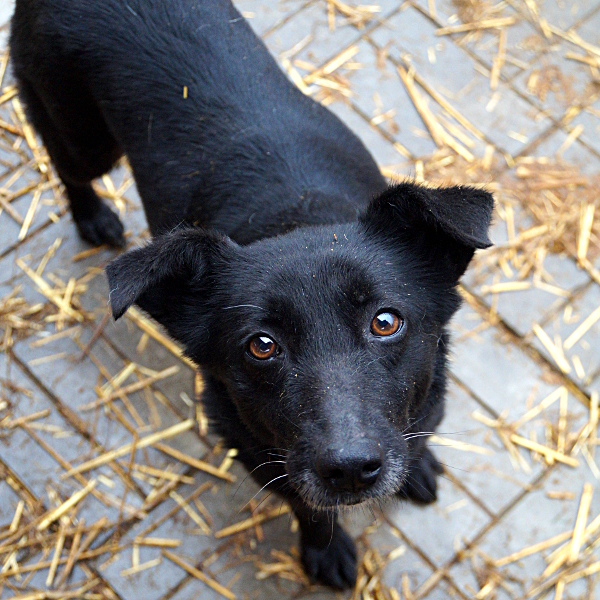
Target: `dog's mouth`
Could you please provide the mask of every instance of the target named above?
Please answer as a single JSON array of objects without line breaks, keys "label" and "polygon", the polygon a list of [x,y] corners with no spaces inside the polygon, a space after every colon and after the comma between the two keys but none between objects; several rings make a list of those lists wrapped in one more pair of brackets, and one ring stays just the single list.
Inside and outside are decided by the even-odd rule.
[{"label": "dog's mouth", "polygon": [[348,507],[355,507],[359,505],[380,501],[396,492],[400,485],[394,486],[388,489],[387,486],[380,486],[365,491],[357,492],[335,492],[330,490],[316,482],[311,482],[305,481],[300,486],[296,486],[292,483],[306,504],[312,508],[319,511],[325,511],[333,509],[338,510]]},{"label": "dog's mouth", "polygon": [[297,473],[289,472],[289,482],[307,505],[316,510],[325,511],[333,509],[338,510],[348,507],[354,507],[358,505],[381,501],[397,492],[401,487],[403,479],[403,469],[400,461],[396,464],[390,464],[388,460],[370,485],[362,486],[358,489],[337,489],[336,482],[324,480],[314,469],[304,469]]}]

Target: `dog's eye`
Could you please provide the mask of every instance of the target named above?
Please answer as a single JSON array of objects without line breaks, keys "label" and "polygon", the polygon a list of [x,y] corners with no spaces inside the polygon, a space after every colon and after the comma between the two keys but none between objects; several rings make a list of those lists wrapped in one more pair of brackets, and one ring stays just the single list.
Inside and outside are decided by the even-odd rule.
[{"label": "dog's eye", "polygon": [[277,352],[277,344],[270,338],[263,335],[255,336],[250,342],[249,347],[249,351],[256,359],[265,360],[272,357]]},{"label": "dog's eye", "polygon": [[371,330],[374,335],[382,337],[390,336],[398,332],[403,324],[403,320],[394,313],[385,311],[377,314],[372,321],[371,326]]}]

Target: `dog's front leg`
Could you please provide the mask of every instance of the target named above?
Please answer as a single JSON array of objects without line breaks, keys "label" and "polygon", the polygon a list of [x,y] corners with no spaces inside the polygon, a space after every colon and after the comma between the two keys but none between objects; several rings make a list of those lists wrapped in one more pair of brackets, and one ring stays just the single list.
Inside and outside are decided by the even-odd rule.
[{"label": "dog's front leg", "polygon": [[354,586],[356,579],[356,549],[353,541],[338,523],[336,514],[331,512],[317,512],[304,504],[300,498],[288,499],[299,522],[301,537],[301,556],[304,569],[313,582],[317,582],[340,589],[346,589]]},{"label": "dog's front leg", "polygon": [[437,501],[437,477],[443,473],[443,468],[426,444],[426,438],[419,438],[417,442],[410,452],[413,458],[410,463],[407,477],[398,493],[401,498],[409,499],[419,504],[428,504]]}]

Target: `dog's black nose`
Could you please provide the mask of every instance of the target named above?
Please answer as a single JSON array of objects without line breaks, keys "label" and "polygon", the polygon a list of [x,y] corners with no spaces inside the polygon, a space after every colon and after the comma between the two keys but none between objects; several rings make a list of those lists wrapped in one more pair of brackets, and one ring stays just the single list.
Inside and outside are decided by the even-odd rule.
[{"label": "dog's black nose", "polygon": [[382,449],[380,444],[373,440],[364,438],[357,442],[346,445],[326,448],[318,457],[316,463],[316,471],[325,485],[334,491],[341,492],[358,492],[374,485],[382,470]]}]

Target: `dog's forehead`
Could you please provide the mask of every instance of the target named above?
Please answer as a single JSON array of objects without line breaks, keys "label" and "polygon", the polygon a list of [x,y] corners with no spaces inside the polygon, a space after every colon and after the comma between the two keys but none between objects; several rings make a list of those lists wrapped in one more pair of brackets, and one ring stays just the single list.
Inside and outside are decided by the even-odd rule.
[{"label": "dog's forehead", "polygon": [[256,287],[280,293],[289,290],[295,293],[300,290],[307,294],[316,293],[320,295],[331,293],[351,294],[360,297],[371,293],[376,286],[378,275],[385,266],[385,257],[376,255],[366,242],[364,237],[356,224],[296,230],[286,235],[264,241],[251,249],[249,258],[253,266]]},{"label": "dog's forehead", "polygon": [[233,306],[242,306],[245,316],[245,326],[250,330],[262,328],[271,331],[286,331],[291,335],[308,335],[309,331],[318,332],[320,339],[332,337],[343,339],[339,332],[354,330],[365,314],[383,306],[405,304],[402,299],[404,288],[392,258],[385,248],[373,247],[358,224],[342,226],[315,228],[291,233],[246,247],[244,266],[229,283],[229,303]]}]

